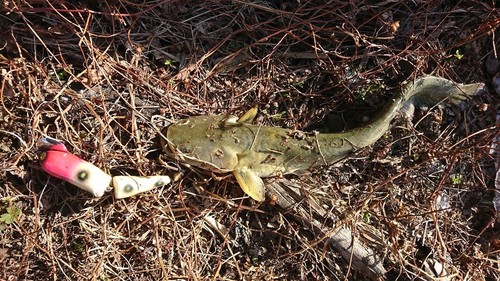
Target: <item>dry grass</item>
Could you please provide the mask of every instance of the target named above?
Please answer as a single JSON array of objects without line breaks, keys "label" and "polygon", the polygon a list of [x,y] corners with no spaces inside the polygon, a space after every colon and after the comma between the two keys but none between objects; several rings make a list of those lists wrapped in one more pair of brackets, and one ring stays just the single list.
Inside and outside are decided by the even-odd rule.
[{"label": "dry grass", "polygon": [[[360,118],[380,109],[403,81],[430,73],[464,83],[488,81],[482,65],[486,55],[498,52],[500,14],[490,6],[499,1],[250,1],[112,1],[37,1],[2,1],[0,20],[0,99],[1,215],[17,209],[21,212],[13,223],[3,224],[0,242],[1,280],[87,280],[233,279],[356,280],[361,279],[334,251],[315,243],[317,239],[306,228],[267,203],[255,211],[231,179],[220,181],[187,169],[176,184],[129,199],[116,201],[110,194],[99,199],[42,173],[37,164],[36,140],[46,136],[63,140],[70,150],[114,175],[127,174],[148,175],[174,172],[159,164],[158,130],[173,120],[194,115],[224,113],[240,114],[255,104],[260,107],[259,123],[309,130],[333,110],[349,122],[345,126],[359,126]],[[343,218],[342,222],[384,257],[389,280],[435,279],[425,268],[442,264],[449,275],[440,280],[500,280],[500,228],[491,204],[494,166],[487,150],[495,132],[493,116],[500,99],[488,93],[471,101],[467,110],[430,111],[419,125],[411,129],[401,121],[371,149],[367,149],[342,164],[316,171],[311,178],[297,178],[316,184],[326,206]],[[219,233],[209,222],[213,219],[229,231]]]}]

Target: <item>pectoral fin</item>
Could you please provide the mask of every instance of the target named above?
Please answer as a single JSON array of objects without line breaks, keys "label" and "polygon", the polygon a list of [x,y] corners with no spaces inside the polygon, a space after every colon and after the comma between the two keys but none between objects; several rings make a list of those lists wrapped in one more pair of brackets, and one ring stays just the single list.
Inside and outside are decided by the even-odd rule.
[{"label": "pectoral fin", "polygon": [[238,168],[233,171],[233,175],[234,175],[242,190],[252,198],[255,200],[260,202],[265,200],[265,189],[263,180],[247,167],[243,166]]},{"label": "pectoral fin", "polygon": [[252,123],[256,116],[258,112],[258,108],[257,107],[253,107],[240,117],[235,116],[231,115],[224,118],[221,122],[222,126],[225,127],[235,126],[239,126],[242,124],[248,123]]},{"label": "pectoral fin", "polygon": [[241,124],[242,123],[251,123],[254,119],[256,116],[258,112],[258,108],[257,107],[253,107],[240,117],[237,121],[237,123]]}]

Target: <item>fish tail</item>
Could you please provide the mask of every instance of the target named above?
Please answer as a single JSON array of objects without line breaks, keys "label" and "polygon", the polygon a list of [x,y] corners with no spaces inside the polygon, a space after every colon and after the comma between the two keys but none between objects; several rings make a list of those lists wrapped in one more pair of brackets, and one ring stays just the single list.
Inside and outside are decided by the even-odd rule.
[{"label": "fish tail", "polygon": [[462,105],[468,99],[473,96],[485,91],[485,85],[482,83],[464,84],[456,83],[450,80],[444,78],[427,75],[422,77],[407,85],[401,92],[402,97],[405,101],[400,110],[403,115],[409,120],[413,115],[415,107],[432,106],[448,103],[446,104]]},{"label": "fish tail", "polygon": [[[404,87],[404,89],[394,96],[391,101],[372,121],[361,127],[337,134],[328,134],[323,137],[326,148],[328,156],[335,155],[335,152],[341,150],[344,155],[350,149],[355,150],[375,143],[389,129],[392,119],[400,112],[407,117],[412,116],[415,106],[433,106],[442,102],[445,102],[458,105],[470,97],[479,93],[484,89],[484,84],[480,83],[463,85],[443,78],[428,75],[418,79]],[[334,140],[343,141],[342,149],[329,145]]]}]

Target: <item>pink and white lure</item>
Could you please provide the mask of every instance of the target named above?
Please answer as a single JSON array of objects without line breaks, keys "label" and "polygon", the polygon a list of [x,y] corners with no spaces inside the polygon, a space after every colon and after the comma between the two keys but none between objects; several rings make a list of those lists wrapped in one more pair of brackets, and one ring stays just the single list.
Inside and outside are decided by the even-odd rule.
[{"label": "pink and white lure", "polygon": [[160,175],[158,176],[149,176],[145,177],[141,176],[117,176],[113,177],[114,194],[116,199],[120,199],[130,197],[168,184],[171,180],[169,176]]},{"label": "pink and white lure", "polygon": [[48,138],[43,138],[38,143],[40,146],[42,151],[39,155],[41,168],[50,175],[68,182],[78,187],[91,193],[97,197],[101,197],[104,193],[106,189],[110,186],[112,177],[94,165],[69,152],[64,144],[56,140]]}]

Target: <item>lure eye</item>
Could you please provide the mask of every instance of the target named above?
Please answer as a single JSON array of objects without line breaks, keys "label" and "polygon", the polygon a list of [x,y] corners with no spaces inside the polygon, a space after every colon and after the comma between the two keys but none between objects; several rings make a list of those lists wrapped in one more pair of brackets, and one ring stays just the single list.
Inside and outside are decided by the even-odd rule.
[{"label": "lure eye", "polygon": [[83,181],[87,179],[88,177],[88,172],[86,171],[80,171],[77,176],[78,178],[78,180]]},{"label": "lure eye", "polygon": [[40,161],[41,161],[45,160],[47,156],[47,152],[41,152],[39,155],[39,157]]},{"label": "lure eye", "polygon": [[127,194],[128,193],[134,190],[134,188],[131,184],[127,184],[124,188],[124,190]]}]

